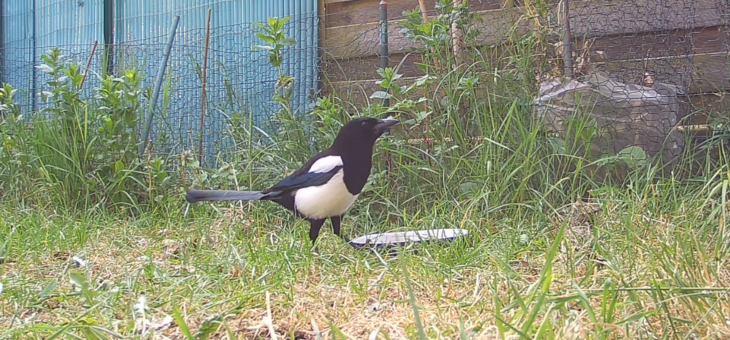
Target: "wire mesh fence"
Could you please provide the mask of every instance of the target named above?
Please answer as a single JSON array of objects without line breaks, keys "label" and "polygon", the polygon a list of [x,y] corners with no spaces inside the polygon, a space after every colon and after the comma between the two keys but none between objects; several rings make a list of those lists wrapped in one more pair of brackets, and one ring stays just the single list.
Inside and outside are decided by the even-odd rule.
[{"label": "wire mesh fence", "polygon": [[[260,30],[250,23],[221,27],[211,32],[206,71],[206,100],[201,134],[201,108],[203,57],[205,53],[205,29],[192,29],[176,36],[170,52],[170,57],[156,116],[152,123],[153,135],[151,139],[157,151],[174,154],[187,150],[199,151],[197,147],[202,133],[204,153],[212,164],[214,158],[220,155],[224,160],[226,151],[231,145],[231,140],[227,138],[226,127],[234,115],[241,115],[254,120],[257,125],[264,129],[268,128],[268,117],[279,108],[279,104],[272,100],[279,71],[268,64],[268,55],[250,48],[256,43],[252,38]],[[317,46],[302,45],[287,50],[284,54],[283,72],[294,76],[293,111],[304,112],[311,106],[314,99],[313,94],[317,87],[315,58],[302,58],[317,54]],[[139,68],[146,74],[146,85],[151,86],[164,53],[167,35],[140,40],[127,41],[117,45],[118,69]],[[316,18],[311,16],[299,20],[312,22]],[[292,25],[301,26],[300,22],[294,21]]]},{"label": "wire mesh fence", "polygon": [[[582,153],[599,159],[614,156],[644,157],[657,155],[670,165],[695,161],[686,151],[696,149],[699,141],[725,133],[719,126],[726,124],[727,99],[725,93],[730,83],[728,63],[728,6],[726,2],[713,0],[627,1],[468,1],[468,13],[442,1],[387,1],[389,17],[394,19],[389,26],[389,67],[399,67],[406,83],[412,83],[425,74],[439,74],[440,86],[462,86],[457,83],[446,84],[442,79],[448,77],[455,64],[462,64],[463,74],[477,77],[484,100],[521,98],[550,135],[556,152],[564,152],[573,144],[582,144]],[[326,20],[327,24],[325,49],[329,58],[323,62],[324,76],[331,81],[332,87],[352,100],[365,101],[378,87],[373,80],[378,79],[379,49],[378,1],[370,1],[368,7],[359,2],[342,2],[331,5]],[[423,12],[429,15],[429,24],[417,26]],[[438,64],[449,64],[449,69],[438,71]],[[574,77],[565,77],[568,68]],[[426,10],[409,13],[413,8]],[[436,53],[428,46],[438,46]],[[467,2],[452,1],[451,5]]]},{"label": "wire mesh fence", "polygon": [[[568,14],[571,36],[569,49],[564,49],[565,1],[531,1],[473,0],[459,8],[460,1],[399,0],[387,2],[387,66],[398,68],[403,83],[413,82],[424,74],[449,74],[442,66],[464,65],[463,71],[481,79],[480,90],[498,98],[514,98],[516,89],[538,117],[547,118],[546,126],[564,140],[570,138],[576,112],[590,112],[588,124],[596,129],[598,154],[610,149],[614,154],[634,145],[654,154],[665,148],[668,140],[683,151],[689,124],[721,122],[726,106],[724,92],[730,84],[727,59],[730,16],[725,0],[611,1],[569,0]],[[295,76],[293,101],[298,113],[310,110],[317,96],[335,93],[344,101],[363,106],[379,88],[382,46],[381,1],[370,0],[323,2],[317,10],[318,1],[272,2],[268,11],[256,10],[239,1],[212,0],[202,6],[170,1],[148,2],[122,1],[115,10],[115,70],[136,67],[144,72],[144,86],[152,87],[166,47],[172,14],[184,12],[174,38],[160,99],[156,105],[152,139],[157,151],[173,154],[195,149],[202,133],[205,154],[212,157],[228,149],[226,127],[233,114],[250,114],[262,126],[279,107],[272,99],[278,71],[270,65],[267,54],[251,48],[257,43],[255,22],[264,22],[267,16],[291,16],[287,31],[299,44],[285,50],[283,73]],[[22,103],[27,113],[43,107],[34,97],[45,78],[32,67],[49,47],[59,47],[72,59],[84,65],[96,40],[102,44],[101,1],[48,0],[47,8],[5,3],[3,15],[2,81],[21,89],[25,95]],[[201,70],[205,46],[205,14],[209,6],[214,8],[207,68],[206,105],[201,132]],[[46,25],[32,25],[73,2],[75,15]],[[93,55],[90,72],[101,70],[103,48]],[[576,76],[572,81],[562,78],[565,60],[572,63]],[[87,14],[82,26],[70,22],[79,16],[78,3],[85,3]],[[84,86],[86,92],[99,85],[92,72]],[[449,90],[434,86],[433,95]],[[56,34],[57,39],[41,39]]]},{"label": "wire mesh fence", "polygon": [[[144,104],[155,106],[150,138],[155,152],[174,155],[186,150],[196,150],[202,137],[203,152],[210,163],[231,144],[225,133],[225,127],[232,115],[241,114],[254,119],[258,125],[265,126],[269,115],[279,107],[272,99],[279,70],[270,66],[267,53],[252,49],[254,45],[263,43],[254,35],[262,30],[253,23],[266,21],[269,16],[289,16],[286,33],[297,40],[297,45],[283,51],[285,61],[281,71],[294,77],[293,111],[301,112],[311,105],[317,86],[317,15],[315,3],[305,6],[267,6],[263,0],[257,13],[247,15],[250,21],[244,21],[235,15],[244,11],[241,1],[210,0],[208,6],[172,1],[117,1],[114,26],[115,36],[112,72],[121,76],[124,70],[136,69],[143,75],[142,86],[148,89]],[[52,48],[61,48],[66,60],[76,62],[84,68],[90,62],[82,94],[85,98],[93,98],[105,66],[101,14],[103,0],[90,1],[46,0],[47,6],[6,2],[3,20],[6,39],[0,54],[2,58],[2,82],[10,84],[19,90],[17,101],[28,116],[49,106],[38,97],[49,77],[36,66],[42,64],[41,57]],[[206,105],[201,114],[203,60],[205,53],[206,27],[205,15],[209,6],[219,9],[212,15],[206,72]],[[97,6],[93,13],[98,16],[88,20],[93,28],[83,32],[78,31],[80,25],[74,22],[79,16],[79,8]],[[165,67],[160,94],[156,103],[150,102],[160,66]],[[168,63],[162,65],[172,29],[173,15],[180,15],[181,19],[171,42]],[[42,20],[50,11],[56,11],[60,18]],[[12,26],[22,22],[22,29]],[[60,6],[72,6],[64,11]],[[91,52],[95,42],[99,47]]]}]

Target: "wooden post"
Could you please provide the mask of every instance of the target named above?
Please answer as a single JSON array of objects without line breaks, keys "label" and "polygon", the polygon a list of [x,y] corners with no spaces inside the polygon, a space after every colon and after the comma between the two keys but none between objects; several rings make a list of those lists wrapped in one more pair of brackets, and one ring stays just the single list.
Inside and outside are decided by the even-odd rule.
[{"label": "wooden post", "polygon": [[198,160],[202,165],[203,155],[203,149],[204,129],[204,123],[206,108],[206,96],[207,74],[207,70],[209,46],[211,24],[211,20],[212,8],[208,8],[207,19],[204,55],[202,73],[201,105],[200,110],[200,122],[199,131],[200,135],[199,144],[198,156]]},{"label": "wooden post", "polygon": [[569,12],[569,0],[563,0],[563,18],[564,22],[563,43],[563,52],[564,72],[564,76],[569,78],[573,78],[573,69],[572,42],[570,29]]},{"label": "wooden post", "polygon": [[455,9],[454,8],[454,13],[457,17],[452,24],[452,52],[454,55],[454,61],[453,69],[460,67],[464,60],[463,55],[463,31],[458,26],[456,22],[458,19],[458,9],[462,4],[462,0],[454,0],[453,4]]},{"label": "wooden post", "polygon": [[90,54],[88,58],[82,79],[78,87],[78,90],[81,91],[83,85],[88,73],[89,68],[97,47],[99,41],[95,41]]},{"label": "wooden post", "polygon": [[[420,9],[422,14],[422,19],[424,23],[425,24],[428,20],[427,9],[425,4],[425,0],[418,0]],[[438,59],[434,59],[434,67],[438,69],[439,67],[439,63]],[[431,51],[434,55],[436,51],[432,45],[431,50]]]},{"label": "wooden post", "polygon": [[321,67],[324,63],[326,56],[325,50],[326,26],[326,13],[325,0],[318,0],[318,44],[319,48],[318,51],[318,75],[319,80],[317,83],[317,88],[318,92],[321,93],[324,89],[324,76],[323,68]]},{"label": "wooden post", "polygon": [[[387,7],[387,3],[385,0],[381,0],[379,4],[380,16],[380,40],[381,54],[380,58],[381,64],[381,68],[384,69],[389,66],[388,37]],[[389,98],[384,98],[384,106],[389,106]]]}]

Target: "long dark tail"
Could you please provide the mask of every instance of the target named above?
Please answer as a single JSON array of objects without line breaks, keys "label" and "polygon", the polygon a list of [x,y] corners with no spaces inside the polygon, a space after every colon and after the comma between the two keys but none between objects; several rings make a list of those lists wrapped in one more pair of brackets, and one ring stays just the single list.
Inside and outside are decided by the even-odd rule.
[{"label": "long dark tail", "polygon": [[201,201],[246,201],[259,200],[269,196],[258,191],[245,191],[223,190],[188,190],[186,197],[186,201],[193,203]]}]

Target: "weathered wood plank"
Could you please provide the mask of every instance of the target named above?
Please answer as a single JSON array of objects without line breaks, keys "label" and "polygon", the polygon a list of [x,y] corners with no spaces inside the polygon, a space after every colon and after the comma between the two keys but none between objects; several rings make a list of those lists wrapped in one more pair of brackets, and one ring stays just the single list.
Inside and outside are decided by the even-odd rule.
[{"label": "weathered wood plank", "polygon": [[[359,0],[355,1],[340,2],[329,4],[326,8],[326,26],[331,27],[370,23],[379,21],[379,6],[380,0]],[[407,10],[412,10],[420,7],[418,0],[387,1],[389,20],[398,20],[403,19],[403,12]],[[505,0],[470,0],[469,5],[470,11],[479,11],[497,9],[501,8],[501,3]],[[432,16],[436,15],[435,5],[439,0],[425,0],[427,15]]]},{"label": "weathered wood plank", "polygon": [[683,125],[700,125],[707,124],[712,118],[707,117],[718,117],[723,116],[728,119],[727,113],[730,109],[730,99],[727,95],[719,93],[709,93],[707,94],[702,94],[690,95],[688,99],[689,103],[689,111],[695,113],[683,120]]},{"label": "weathered wood plank", "polygon": [[[700,54],[692,56],[656,58],[649,61],[639,59],[600,63],[595,65],[596,69],[608,72],[613,79],[628,83],[639,83],[643,79],[645,62],[648,69],[654,72],[656,81],[678,85],[687,88],[687,94],[702,94],[719,92],[730,88],[730,70],[727,64],[727,52]],[[325,89],[325,93],[330,93],[334,90],[343,100],[352,102],[361,103],[367,102],[369,96],[375,91],[380,90],[375,79],[368,80],[354,80],[330,82]],[[416,77],[404,77],[399,80],[399,84],[405,85],[413,82]]]},{"label": "weathered wood plank", "polygon": [[[381,63],[379,56],[368,57],[342,60],[328,59],[321,62],[320,65],[324,77],[329,81],[341,81],[371,79],[375,79],[379,78],[377,71],[380,67]],[[416,67],[416,63],[421,63],[423,58],[420,54],[412,53],[404,60],[406,55],[402,53],[389,54],[389,67],[395,68],[402,62],[399,71],[404,77],[415,77],[425,74]]]},{"label": "weathered wood plank", "polygon": [[[358,80],[375,79],[379,78],[377,71],[380,67],[380,58],[376,56],[369,57],[337,60],[329,59],[320,63],[324,75],[331,81],[339,81]],[[399,67],[398,72],[405,77],[417,77],[426,74],[419,68],[419,64],[423,63],[423,56],[418,53],[394,53],[389,55],[389,67],[395,68]],[[478,64],[490,69],[498,68],[502,68],[507,61],[508,53],[504,51],[503,46],[498,46],[487,50],[483,47],[480,54]],[[471,65],[473,63],[467,60],[466,63]],[[487,60],[487,65],[483,64]]]},{"label": "weathered wood plank", "polygon": [[[612,60],[646,58],[687,54],[694,53],[709,53],[727,51],[727,38],[722,26],[714,26],[692,29],[685,29],[668,31],[648,32],[637,34],[622,34],[595,38],[591,47],[591,51],[601,51],[607,59]],[[578,41],[575,46],[582,46],[582,41]]]},{"label": "weathered wood plank", "polygon": [[714,26],[723,24],[722,9],[719,2],[714,0],[696,0],[692,1],[682,0],[626,0],[618,1],[585,0],[581,1],[571,1],[570,15],[571,21],[571,30],[575,36],[599,36],[635,33]]},{"label": "weathered wood plank", "polygon": [[[716,0],[698,0],[694,7],[687,9],[684,0],[667,0],[658,2],[654,0],[623,0],[610,2],[590,0],[571,3],[571,27],[575,37],[584,38],[642,34],[652,36],[646,32],[682,30],[692,28],[710,27],[724,24],[722,10]],[[379,54],[379,27],[377,22],[335,27],[327,27],[325,35],[324,47],[328,52],[329,56],[338,59],[373,56]],[[482,11],[478,12],[484,20],[474,25],[482,32],[477,43],[484,45],[498,44],[510,36],[514,27],[519,27],[514,33],[518,35],[527,33],[531,26],[523,17],[523,9],[519,7]],[[400,31],[402,27],[397,20],[390,20],[389,25],[389,49],[394,52],[418,48],[418,44],[404,37]]]},{"label": "weathered wood plank", "polygon": [[[327,27],[325,35],[324,47],[329,57],[339,59],[374,56],[379,53],[380,34],[378,22],[373,23],[334,27]],[[484,22],[476,25],[481,33],[477,40],[480,45],[496,44],[506,39],[512,32],[522,13],[521,8],[509,8],[511,9],[484,11],[480,12]],[[417,43],[405,37],[401,31],[403,27],[396,21],[389,21],[389,50],[394,53],[407,51],[420,47]],[[528,24],[522,21],[516,31],[523,34],[529,32]]]},{"label": "weathered wood plank", "polygon": [[636,83],[643,79],[646,70],[652,71],[655,75],[656,81],[678,85],[686,89],[688,94],[701,93],[708,93],[730,89],[730,71],[728,67],[727,52],[712,53],[647,59],[636,59],[594,64],[595,69],[606,71],[616,80],[629,83]]},{"label": "weathered wood plank", "polygon": [[[634,35],[621,35],[601,37],[594,39],[591,51],[602,51],[605,59],[609,61],[615,61],[629,59],[651,58],[690,54],[701,54],[727,51],[728,38],[721,26],[707,28],[649,33]],[[342,81],[372,79],[378,78],[377,70],[380,66],[380,58],[376,56],[339,60],[329,59],[321,63],[323,73],[329,81]],[[424,75],[415,64],[422,62],[422,57],[418,54],[410,54],[404,62],[405,53],[394,53],[389,56],[390,61],[389,66],[395,67],[402,62],[400,70],[404,77],[415,77]],[[494,62],[509,57],[509,45],[502,45],[482,52]],[[577,40],[574,46],[583,46],[583,41]],[[498,65],[491,65],[492,69]]]}]

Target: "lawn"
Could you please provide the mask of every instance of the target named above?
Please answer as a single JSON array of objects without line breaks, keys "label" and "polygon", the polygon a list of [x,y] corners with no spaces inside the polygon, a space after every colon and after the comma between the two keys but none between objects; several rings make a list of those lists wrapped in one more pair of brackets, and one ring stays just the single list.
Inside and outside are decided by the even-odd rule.
[{"label": "lawn", "polygon": [[431,207],[368,216],[369,208],[383,203],[383,196],[362,199],[344,225],[344,232],[352,237],[369,231],[461,227],[472,232],[466,241],[444,244],[415,245],[391,251],[354,249],[327,231],[314,253],[307,238],[307,224],[268,204],[222,204],[182,208],[179,213],[162,217],[149,213],[130,218],[112,214],[74,215],[67,212],[6,206],[0,210],[1,260],[0,338],[23,339],[77,338],[180,339],[190,338],[231,339],[275,338],[284,339],[376,339],[431,338],[510,339],[524,337],[571,339],[632,338],[713,339],[730,338],[730,272],[727,243],[720,243],[711,228],[703,224],[702,199],[692,196],[668,202],[656,191],[638,195],[610,190],[588,203],[569,205],[547,217],[525,207],[506,208],[510,213],[481,218],[467,202],[435,202]]}]

